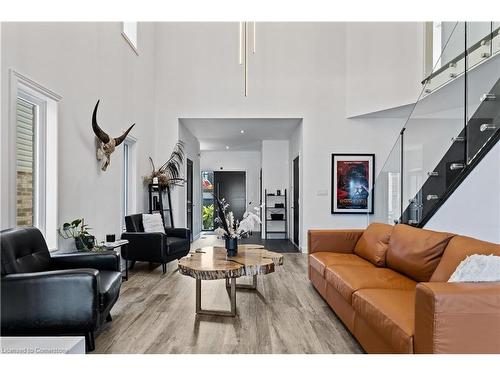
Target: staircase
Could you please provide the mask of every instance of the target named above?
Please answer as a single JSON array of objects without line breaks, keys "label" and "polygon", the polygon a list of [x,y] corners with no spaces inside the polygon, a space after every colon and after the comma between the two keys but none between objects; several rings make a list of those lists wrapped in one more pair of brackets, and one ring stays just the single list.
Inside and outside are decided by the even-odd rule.
[{"label": "staircase", "polygon": [[415,196],[410,200],[409,204],[402,214],[400,222],[417,226],[422,228],[481,160],[493,147],[500,138],[500,78],[490,91],[479,98],[481,103],[462,131],[450,141],[450,146],[433,170],[427,172],[427,178]]},{"label": "staircase", "polygon": [[[471,28],[477,26],[457,22],[455,27],[444,47],[440,58],[433,71],[423,82],[423,89],[379,174],[375,180],[372,196],[374,200],[374,214],[368,216],[368,222],[403,223],[418,227],[424,226],[499,140],[500,136],[500,28],[493,28],[477,41],[477,32]],[[476,37],[473,43],[469,43],[471,31]],[[464,47],[457,55],[457,45]]]}]

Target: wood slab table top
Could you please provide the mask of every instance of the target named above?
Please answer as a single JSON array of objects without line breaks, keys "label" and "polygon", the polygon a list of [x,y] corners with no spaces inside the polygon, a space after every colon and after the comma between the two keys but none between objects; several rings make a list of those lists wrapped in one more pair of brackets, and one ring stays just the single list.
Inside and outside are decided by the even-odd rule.
[{"label": "wood slab table top", "polygon": [[185,257],[181,258],[178,265],[180,273],[201,280],[211,280],[233,278],[244,276],[252,276],[274,272],[276,266],[283,265],[283,255],[278,253],[269,251],[265,249],[260,245],[238,245],[238,252],[236,256],[228,257],[225,247],[203,247],[192,252]]}]

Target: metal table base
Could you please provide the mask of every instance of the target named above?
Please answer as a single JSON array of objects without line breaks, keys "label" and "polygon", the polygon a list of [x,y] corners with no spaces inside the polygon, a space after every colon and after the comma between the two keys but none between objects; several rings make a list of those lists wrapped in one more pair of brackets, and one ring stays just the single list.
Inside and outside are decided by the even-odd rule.
[{"label": "metal table base", "polygon": [[[196,314],[203,315],[212,315],[219,316],[236,317],[236,278],[231,278],[230,287],[230,310],[218,310],[202,309],[201,304],[201,279],[196,279]],[[229,279],[226,279],[226,285],[229,285]]]},{"label": "metal table base", "polygon": [[[241,284],[237,283],[236,285],[236,289],[245,289],[256,290],[257,288],[257,275],[253,275],[252,278],[252,284]],[[230,286],[229,279],[226,279],[226,288],[230,288]]]}]

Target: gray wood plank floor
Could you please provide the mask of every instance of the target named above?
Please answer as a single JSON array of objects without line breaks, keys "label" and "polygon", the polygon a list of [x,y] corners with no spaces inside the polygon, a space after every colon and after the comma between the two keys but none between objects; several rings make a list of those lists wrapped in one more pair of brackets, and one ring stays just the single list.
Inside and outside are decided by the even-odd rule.
[{"label": "gray wood plank floor", "polygon": [[[112,311],[113,321],[106,324],[96,337],[96,353],[291,353],[361,353],[362,349],[310,283],[307,277],[307,256],[300,253],[286,253],[284,257],[284,266],[278,268],[275,273],[259,276],[258,291],[237,290],[237,304],[238,316],[234,318],[222,317],[196,317],[195,312],[195,280],[177,273],[176,262],[171,262],[165,275],[161,274],[161,267],[154,268],[145,263],[138,263],[131,272],[129,280],[123,283],[120,297]],[[223,280],[202,281],[202,308],[228,309],[229,299]],[[193,242],[193,249],[215,243],[213,237]],[[249,278],[240,278],[238,282],[251,282]]]}]

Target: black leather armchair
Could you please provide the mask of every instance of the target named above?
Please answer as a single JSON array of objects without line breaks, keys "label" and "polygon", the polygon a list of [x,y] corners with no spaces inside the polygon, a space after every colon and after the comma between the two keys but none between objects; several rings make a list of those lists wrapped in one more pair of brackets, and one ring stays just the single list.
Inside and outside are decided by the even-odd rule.
[{"label": "black leather armchair", "polygon": [[18,228],[0,231],[1,268],[1,335],[48,335],[83,334],[86,338],[87,349],[91,352],[95,348],[94,333],[106,320],[111,321],[110,310],[118,299],[121,283],[121,275],[118,255],[112,251],[97,253],[51,255],[41,232],[35,228]]},{"label": "black leather armchair", "polygon": [[187,255],[190,249],[190,230],[182,228],[165,228],[165,234],[160,232],[150,233],[144,232],[142,220],[142,214],[136,214],[125,217],[126,231],[122,234],[121,238],[130,241],[126,251],[122,253],[122,257],[133,264],[137,261],[143,261],[162,264],[163,273],[166,273],[166,264],[173,260],[179,259]]}]

